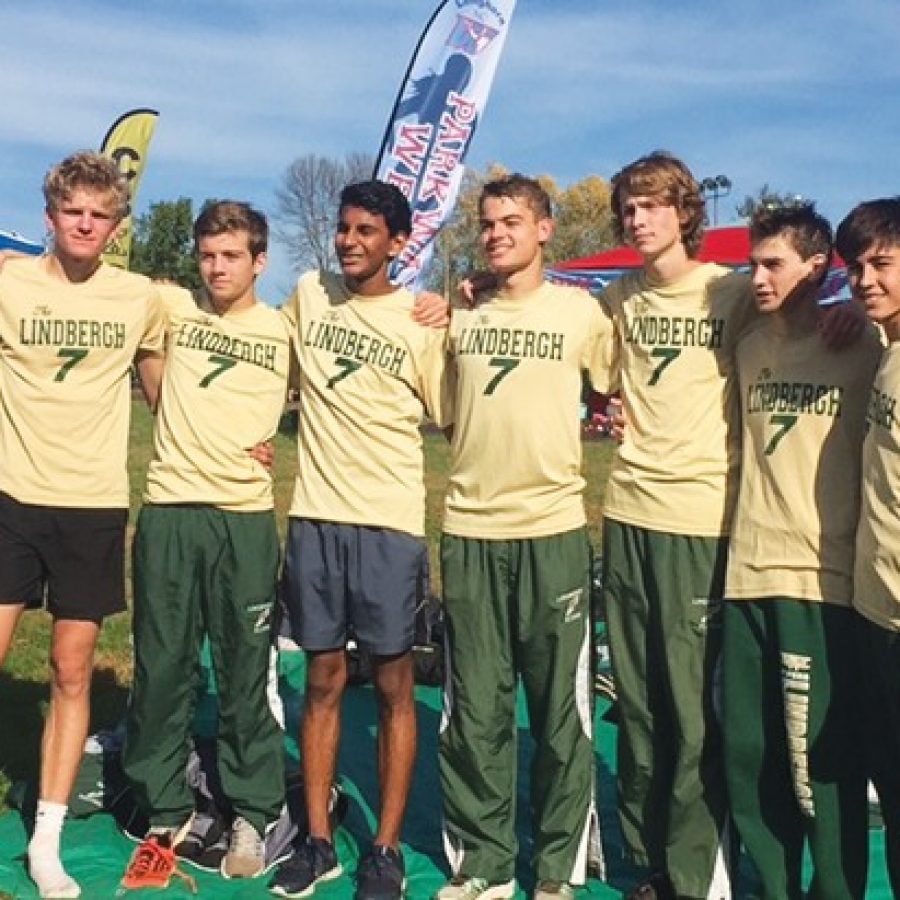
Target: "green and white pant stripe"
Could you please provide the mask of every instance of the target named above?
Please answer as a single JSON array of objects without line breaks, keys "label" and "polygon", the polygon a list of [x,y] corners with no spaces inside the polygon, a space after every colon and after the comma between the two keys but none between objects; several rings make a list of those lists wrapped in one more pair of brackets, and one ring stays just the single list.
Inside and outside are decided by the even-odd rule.
[{"label": "green and white pant stripe", "polygon": [[804,844],[808,849],[813,871],[808,896],[823,900],[848,900],[865,896],[868,853],[866,777],[860,733],[863,724],[860,696],[868,693],[868,684],[861,692],[854,634],[856,614],[849,608],[795,598],[773,598],[726,600],[724,642],[724,742],[727,780],[733,817],[745,847],[759,870],[763,897],[801,898]]},{"label": "green and white pant stripe", "polygon": [[204,634],[208,635],[219,700],[217,754],[222,787],[236,810],[260,832],[277,817],[284,799],[284,738],[268,702],[272,616],[280,551],[273,512],[231,512],[204,505],[145,505],[138,520],[133,553],[135,671],[122,761],[138,800],[153,825],[180,826],[193,809],[193,796],[184,778],[198,688],[200,647]]},{"label": "green and white pant stripe", "polygon": [[610,650],[619,703],[618,770],[620,823],[634,862],[668,874],[679,897],[720,899],[732,896],[729,870],[730,846],[721,733],[717,712],[719,667],[722,642],[722,601],[727,545],[725,538],[668,534],[608,519],[604,520],[604,586]]},{"label": "green and white pant stripe", "polygon": [[441,556],[447,635],[447,669],[440,739],[440,771],[443,794],[445,846],[454,875],[475,876],[496,884],[514,878],[517,847],[515,831],[517,747],[516,690],[521,676],[535,748],[530,777],[535,874],[538,879],[581,884],[585,882],[589,840],[595,823],[592,723],[590,612],[590,547],[585,528],[562,534],[532,539],[488,540],[443,535]]}]

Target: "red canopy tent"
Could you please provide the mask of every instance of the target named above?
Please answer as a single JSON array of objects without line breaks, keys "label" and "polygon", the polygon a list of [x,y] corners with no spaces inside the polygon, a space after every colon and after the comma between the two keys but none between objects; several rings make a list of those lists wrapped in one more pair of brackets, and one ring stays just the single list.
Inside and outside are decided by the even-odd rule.
[{"label": "red canopy tent", "polygon": [[[632,247],[621,246],[589,256],[563,261],[549,268],[546,274],[551,281],[580,285],[590,290],[601,290],[611,281],[627,272],[641,267],[641,257]],[[747,268],[750,251],[749,229],[745,226],[729,226],[708,229],[705,233],[697,259],[703,262],[713,262],[734,268]],[[830,272],[822,291],[822,301],[831,302],[847,297],[845,266],[843,261],[835,254]]]},{"label": "red canopy tent", "polygon": [[[748,228],[744,226],[731,226],[706,230],[698,257],[702,262],[714,262],[733,267],[746,266],[749,256],[750,245]],[[553,268],[565,271],[575,270],[588,271],[602,271],[635,269],[641,267],[641,257],[632,247],[622,246],[586,257],[569,260],[556,264]]]}]

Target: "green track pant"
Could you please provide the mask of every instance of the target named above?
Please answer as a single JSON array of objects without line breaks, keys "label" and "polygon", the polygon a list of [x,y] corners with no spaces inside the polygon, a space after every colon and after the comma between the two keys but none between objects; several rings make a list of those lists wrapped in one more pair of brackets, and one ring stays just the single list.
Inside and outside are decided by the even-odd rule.
[{"label": "green track pant", "polygon": [[590,671],[590,548],[584,528],[547,538],[512,540],[483,540],[443,536],[441,552],[448,648],[443,720],[440,741],[440,771],[444,802],[445,840],[453,872],[501,883],[514,877],[517,848],[515,831],[517,730],[516,723],[517,676],[521,676],[535,745],[530,784],[536,878],[580,884],[585,880],[589,835],[594,819],[594,759],[592,739]]},{"label": "green track pant", "polygon": [[[861,616],[856,616],[857,645],[860,653],[861,690],[856,693],[862,698],[866,722],[865,739],[873,780],[877,789],[885,828],[885,853],[892,891],[895,897],[900,897],[900,633],[884,628]],[[856,745],[853,752],[860,754],[862,750]]]},{"label": "green track pant", "polygon": [[721,649],[721,602],[727,542],[723,539],[666,534],[605,519],[604,524],[604,581],[610,649],[619,703],[620,721],[617,747],[620,817],[624,837],[635,862],[669,875],[679,897],[699,898],[731,896],[726,833],[727,811],[720,729],[714,705],[715,684]]},{"label": "green track pant", "polygon": [[218,762],[222,785],[236,812],[260,830],[279,814],[284,796],[283,736],[267,700],[267,679],[270,662],[271,624],[279,555],[277,534],[272,513],[230,513],[207,506],[147,506],[139,514],[133,554],[135,670],[123,762],[139,802],[155,826],[181,826],[193,808],[193,797],[184,777],[199,682],[199,654],[204,633],[208,634],[219,697]]},{"label": "green track pant", "polygon": [[813,870],[808,896],[813,900],[850,900],[864,897],[868,854],[867,808],[865,766],[858,739],[862,722],[856,697],[859,685],[853,636],[854,613],[848,608],[790,598],[726,600],[723,658],[723,727],[727,781],[733,817],[741,838],[758,871],[764,900],[801,900],[805,895],[801,886],[804,841],[808,844]]}]

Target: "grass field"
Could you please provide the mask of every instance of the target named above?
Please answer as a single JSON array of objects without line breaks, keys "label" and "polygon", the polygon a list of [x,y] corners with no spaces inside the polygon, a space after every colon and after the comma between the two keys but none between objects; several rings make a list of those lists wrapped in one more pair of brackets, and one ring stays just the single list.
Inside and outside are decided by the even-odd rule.
[{"label": "grass field", "polygon": [[[6,795],[12,781],[37,778],[40,733],[47,700],[47,660],[49,645],[49,619],[44,613],[30,613],[22,618],[4,670],[0,675],[0,812],[6,809]],[[124,709],[131,676],[130,614],[110,618],[105,624],[98,649],[93,695],[92,729],[110,726],[118,721]],[[448,474],[449,454],[445,439],[438,433],[425,433],[427,503],[426,531],[432,558],[432,576],[438,591],[437,541],[439,536],[441,504]],[[129,466],[131,485],[131,528],[141,499],[145,472],[151,453],[152,419],[142,402],[134,402]],[[600,507],[612,449],[609,441],[585,441],[586,504],[593,541],[599,543]],[[276,507],[280,529],[283,535],[293,482],[297,449],[287,416],[276,440]]]}]

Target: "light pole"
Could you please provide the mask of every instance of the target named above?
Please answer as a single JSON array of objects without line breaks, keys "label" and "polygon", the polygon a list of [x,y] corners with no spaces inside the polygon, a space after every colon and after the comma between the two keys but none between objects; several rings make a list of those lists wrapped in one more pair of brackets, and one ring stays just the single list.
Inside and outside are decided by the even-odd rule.
[{"label": "light pole", "polygon": [[711,197],[713,201],[713,226],[717,226],[718,216],[718,198],[730,195],[732,184],[729,178],[724,175],[717,175],[717,176],[704,178],[700,183],[701,191],[705,201]]}]

